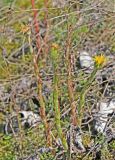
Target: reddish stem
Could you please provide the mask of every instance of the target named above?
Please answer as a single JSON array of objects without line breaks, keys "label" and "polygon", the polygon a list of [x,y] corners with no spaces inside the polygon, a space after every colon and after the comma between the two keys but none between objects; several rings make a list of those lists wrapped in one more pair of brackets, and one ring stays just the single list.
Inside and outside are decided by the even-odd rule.
[{"label": "reddish stem", "polygon": [[39,51],[40,48],[40,41],[39,30],[40,32],[39,24],[37,20],[37,11],[35,7],[35,1],[33,0],[31,0],[32,7],[34,15],[33,14],[34,20],[34,26],[36,34],[36,44]]},{"label": "reddish stem", "polygon": [[40,54],[41,48],[41,41],[39,33],[39,24],[37,20],[37,10],[35,8],[35,1],[33,0],[31,0],[32,7],[34,15],[33,17],[34,21],[34,25],[36,36],[36,44],[38,51],[37,55],[34,55],[33,59],[34,65],[34,69],[36,74],[38,85],[37,84],[38,90],[38,97],[40,104],[40,114],[44,124],[45,128],[46,135],[47,141],[47,145],[50,146],[51,146],[52,141],[51,143],[50,129],[49,124],[48,125],[45,109],[45,104],[44,99],[42,93],[42,80],[40,74],[40,72],[38,64],[38,59]]}]

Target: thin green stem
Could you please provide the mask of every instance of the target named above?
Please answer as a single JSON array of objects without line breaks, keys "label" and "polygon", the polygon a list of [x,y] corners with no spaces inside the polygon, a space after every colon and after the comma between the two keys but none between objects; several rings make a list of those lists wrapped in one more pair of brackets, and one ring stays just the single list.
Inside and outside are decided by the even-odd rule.
[{"label": "thin green stem", "polygon": [[85,98],[86,94],[87,93],[89,88],[91,84],[94,80],[97,70],[96,66],[93,72],[92,72],[89,78],[86,82],[81,92],[80,96],[80,100],[78,108],[79,121],[81,122],[79,122],[81,126],[81,123],[83,115],[83,111],[85,102]]},{"label": "thin green stem", "polygon": [[68,147],[65,136],[64,135],[62,130],[60,116],[61,118],[60,114],[60,110],[59,103],[58,98],[59,100],[58,85],[58,59],[59,59],[58,55],[58,51],[55,49],[54,48],[51,52],[53,53],[51,53],[53,66],[54,71],[53,84],[53,103],[55,118],[55,123],[58,135],[62,142],[62,144],[65,150],[68,150]]}]

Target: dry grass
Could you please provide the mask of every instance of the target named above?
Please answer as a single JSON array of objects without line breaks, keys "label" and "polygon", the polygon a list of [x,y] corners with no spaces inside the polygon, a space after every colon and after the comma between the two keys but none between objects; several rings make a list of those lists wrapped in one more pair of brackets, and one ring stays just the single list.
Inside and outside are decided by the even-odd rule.
[{"label": "dry grass", "polygon": [[[39,156],[41,160],[49,159],[50,160],[59,159],[75,160],[73,159],[94,160],[98,159],[105,160],[113,160],[115,145],[114,141],[108,142],[108,138],[100,134],[95,135],[93,132],[94,130],[94,121],[98,111],[97,102],[99,102],[114,98],[114,94],[104,95],[110,86],[110,82],[113,83],[112,92],[114,92],[114,83],[115,78],[114,74],[115,46],[115,31],[114,26],[115,22],[114,9],[114,1],[90,0],[92,1],[87,0],[82,2],[78,1],[69,1],[65,6],[65,2],[63,0],[57,5],[46,0],[18,1],[6,1],[0,1],[0,87],[0,135],[1,139],[0,144],[0,160],[22,160],[27,159],[31,160],[31,156],[35,157]],[[107,62],[105,66],[94,71],[94,74],[86,74],[79,64],[79,51],[86,50],[92,56],[103,53],[107,58]],[[22,125],[22,121],[19,113],[21,110],[32,111],[40,116],[42,120],[36,126],[25,129]],[[75,131],[71,128],[76,128],[82,130],[82,143],[86,150],[82,153],[76,146],[72,147],[75,136]],[[11,133],[6,134],[3,130],[5,123],[10,128]],[[101,77],[103,72],[107,72],[107,78],[102,81],[96,81]],[[113,115],[110,122],[114,129]],[[41,151],[42,147],[47,147],[43,153]],[[54,48],[52,51],[52,44],[56,43]],[[74,148],[74,153],[72,153],[72,148]],[[61,138],[62,144],[59,143]],[[16,116],[16,120],[12,119]],[[70,137],[68,138],[68,132]],[[68,139],[70,140],[68,145]],[[39,100],[39,105],[37,104]]]}]

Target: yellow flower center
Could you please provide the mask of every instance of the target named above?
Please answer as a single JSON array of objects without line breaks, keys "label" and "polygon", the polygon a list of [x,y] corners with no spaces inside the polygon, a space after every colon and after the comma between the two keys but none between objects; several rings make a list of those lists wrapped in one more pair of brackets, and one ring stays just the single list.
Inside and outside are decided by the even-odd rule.
[{"label": "yellow flower center", "polygon": [[55,43],[52,43],[51,47],[54,49],[57,49],[55,50],[59,49],[59,45]]},{"label": "yellow flower center", "polygon": [[21,25],[21,31],[24,35],[26,33],[30,30],[30,26],[28,25]]},{"label": "yellow flower center", "polygon": [[99,66],[104,65],[104,64],[106,61],[106,57],[105,56],[101,54],[102,55],[98,55],[94,57],[94,59],[95,63]]}]

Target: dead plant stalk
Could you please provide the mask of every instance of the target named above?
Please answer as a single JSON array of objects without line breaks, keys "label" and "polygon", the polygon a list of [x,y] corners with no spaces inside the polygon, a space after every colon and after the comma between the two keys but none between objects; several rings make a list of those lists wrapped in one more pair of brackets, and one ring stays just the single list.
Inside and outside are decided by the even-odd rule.
[{"label": "dead plant stalk", "polygon": [[40,74],[40,70],[38,64],[38,60],[40,55],[41,47],[41,42],[39,34],[39,24],[37,20],[37,11],[35,7],[35,1],[33,0],[31,0],[32,10],[33,8],[33,15],[34,13],[33,17],[34,25],[36,36],[36,44],[38,51],[37,55],[34,54],[33,57],[34,68],[37,79],[38,96],[38,97],[40,104],[40,111],[41,117],[43,121],[45,128],[47,143],[48,146],[51,146],[51,141],[50,128],[48,123],[47,120],[45,109],[45,104],[44,99],[42,93],[42,83],[43,85],[42,80]]},{"label": "dead plant stalk", "polygon": [[72,125],[77,126],[78,122],[77,122],[76,107],[74,96],[73,85],[71,71],[71,64],[70,60],[71,54],[71,39],[72,33],[72,29],[69,25],[68,30],[68,32],[66,46],[66,59],[67,73],[67,82],[68,92],[70,104],[71,110],[71,119]]}]

